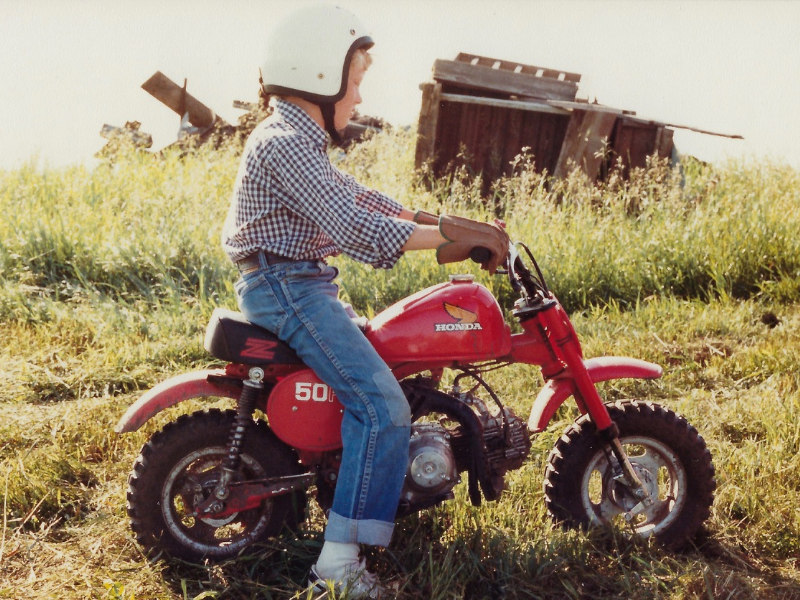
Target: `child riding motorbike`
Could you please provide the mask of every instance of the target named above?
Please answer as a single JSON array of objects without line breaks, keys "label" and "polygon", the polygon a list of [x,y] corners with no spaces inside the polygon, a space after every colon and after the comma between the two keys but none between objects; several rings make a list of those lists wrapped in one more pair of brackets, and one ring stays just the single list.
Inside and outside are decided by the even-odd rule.
[{"label": "child riding motorbike", "polygon": [[331,582],[364,597],[379,597],[380,585],[359,558],[359,544],[388,546],[408,461],[410,417],[409,404],[397,380],[353,320],[353,313],[338,300],[337,271],[325,259],[341,253],[377,268],[391,268],[406,251],[436,249],[439,263],[465,260],[474,246],[489,249],[490,257],[483,267],[492,272],[506,259],[509,239],[501,226],[450,216],[439,217],[407,209],[382,193],[365,187],[332,166],[327,154],[329,137],[335,145],[361,99],[359,87],[371,60],[367,50],[374,44],[360,20],[347,11],[329,4],[302,8],[281,22],[272,33],[261,72],[261,98],[271,108],[271,115],[251,133],[243,155],[223,233],[223,248],[241,273],[235,287],[240,308],[249,321],[275,333],[333,390],[344,407],[341,465],[320,556],[311,570],[310,583],[321,592]]}]

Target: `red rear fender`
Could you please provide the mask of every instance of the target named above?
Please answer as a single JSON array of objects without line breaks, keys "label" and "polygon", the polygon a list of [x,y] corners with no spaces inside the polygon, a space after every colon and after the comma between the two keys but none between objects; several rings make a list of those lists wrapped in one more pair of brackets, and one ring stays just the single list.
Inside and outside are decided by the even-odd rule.
[{"label": "red rear fender", "polygon": [[115,427],[116,433],[124,433],[138,430],[145,422],[161,411],[174,405],[189,399],[213,396],[237,399],[240,395],[241,387],[236,385],[213,381],[209,381],[209,375],[225,376],[225,371],[217,369],[193,372],[173,377],[159,384],[140,397],[126,412]]},{"label": "red rear fender", "polygon": [[[649,379],[661,377],[663,371],[659,365],[634,358],[606,356],[589,359],[583,361],[592,382],[596,383],[609,380],[627,378]],[[560,379],[555,378],[548,381],[540,391],[532,407],[528,423],[528,430],[535,433],[543,431],[558,408],[574,391],[572,380],[568,378]]]}]

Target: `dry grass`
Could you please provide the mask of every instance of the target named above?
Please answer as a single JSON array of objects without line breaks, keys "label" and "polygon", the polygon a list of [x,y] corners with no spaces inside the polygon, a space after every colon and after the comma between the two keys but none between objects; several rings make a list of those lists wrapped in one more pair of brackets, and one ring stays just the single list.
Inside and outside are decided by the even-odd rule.
[{"label": "dry grass", "polygon": [[[719,169],[689,165],[684,178],[661,165],[629,182],[613,181],[601,188],[588,187],[577,177],[553,186],[525,169],[496,189],[512,235],[529,242],[562,300],[570,307],[587,355],[631,355],[663,364],[666,376],[658,382],[618,382],[604,386],[606,398],[646,397],[683,413],[703,433],[715,457],[719,487],[711,519],[691,550],[675,554],[607,532],[577,533],[552,529],[545,514],[541,485],[546,453],[576,413],[562,409],[552,427],[537,437],[529,463],[509,477],[510,488],[501,500],[475,509],[460,490],[457,500],[399,522],[392,548],[369,556],[401,599],[556,598],[800,598],[800,515],[796,502],[800,484],[800,283],[800,183],[796,172],[774,165],[732,165]],[[216,243],[236,165],[236,150],[153,161],[131,155],[91,173],[78,168],[43,172],[31,167],[0,174],[0,271],[5,284],[0,292],[0,362],[0,488],[3,510],[0,538],[0,599],[113,599],[311,598],[302,586],[321,542],[323,519],[315,509],[298,539],[282,539],[222,565],[191,565],[162,558],[147,560],[132,539],[124,511],[126,476],[145,438],[175,413],[165,414],[137,434],[114,435],[113,425],[139,393],[164,377],[207,364],[200,341],[206,319],[215,305],[233,306],[232,273]],[[444,208],[486,217],[486,208],[475,208],[476,190],[457,178],[428,190],[414,184],[409,137],[380,136],[345,159],[344,167],[416,208]],[[507,303],[511,292],[500,278],[490,279],[469,264],[443,269],[419,252],[388,273],[374,273],[341,259],[343,292],[361,311],[370,315],[410,291],[446,278],[448,271],[471,269]],[[507,404],[525,416],[541,381],[537,374],[517,366],[495,375],[491,381]]]}]

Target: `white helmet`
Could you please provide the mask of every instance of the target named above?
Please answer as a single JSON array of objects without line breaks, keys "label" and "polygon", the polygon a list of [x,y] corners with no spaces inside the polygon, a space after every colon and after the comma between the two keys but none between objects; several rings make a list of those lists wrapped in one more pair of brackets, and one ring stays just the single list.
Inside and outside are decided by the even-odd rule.
[{"label": "white helmet", "polygon": [[356,49],[371,47],[374,43],[360,20],[347,10],[328,4],[318,4],[304,7],[293,12],[276,25],[268,39],[266,58],[261,67],[262,85],[265,93],[297,96],[321,105],[334,103],[345,96],[351,58]]}]

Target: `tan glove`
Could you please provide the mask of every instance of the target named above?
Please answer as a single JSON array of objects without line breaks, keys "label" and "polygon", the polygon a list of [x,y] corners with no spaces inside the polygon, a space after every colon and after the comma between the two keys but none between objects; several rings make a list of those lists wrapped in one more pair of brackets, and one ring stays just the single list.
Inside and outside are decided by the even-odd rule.
[{"label": "tan glove", "polygon": [[423,210],[419,210],[414,214],[413,221],[416,223],[423,225],[439,225],[439,216],[428,212]]},{"label": "tan glove", "polygon": [[470,251],[477,247],[486,248],[491,254],[489,260],[481,264],[483,269],[493,274],[499,266],[505,261],[509,248],[509,237],[505,231],[500,225],[480,222],[465,218],[449,215],[444,215],[439,218],[439,232],[449,241],[439,246],[436,251],[437,261],[440,264],[462,261],[470,257]]}]

